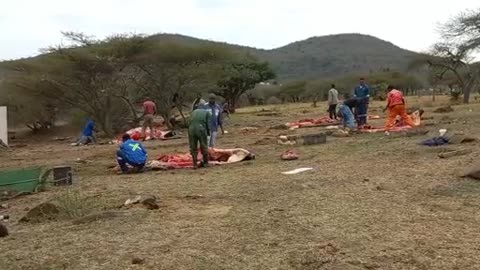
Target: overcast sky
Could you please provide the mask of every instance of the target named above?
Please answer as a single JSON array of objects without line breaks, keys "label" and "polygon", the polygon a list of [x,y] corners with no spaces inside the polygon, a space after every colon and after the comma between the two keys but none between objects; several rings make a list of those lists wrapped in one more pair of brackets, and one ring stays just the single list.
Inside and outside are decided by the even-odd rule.
[{"label": "overcast sky", "polygon": [[62,42],[60,31],[79,31],[100,37],[116,33],[134,32],[150,34],[162,32],[169,33],[177,33],[202,38],[268,49],[279,47],[292,42],[315,36],[342,33],[360,33],[372,35],[391,42],[401,47],[416,51],[426,50],[437,38],[436,28],[437,24],[466,9],[480,8],[480,0],[440,0],[436,1],[416,0],[399,0],[395,1],[383,0],[335,0],[331,1],[311,0],[125,0],[0,0],[0,59],[11,59],[35,55],[38,49]]}]

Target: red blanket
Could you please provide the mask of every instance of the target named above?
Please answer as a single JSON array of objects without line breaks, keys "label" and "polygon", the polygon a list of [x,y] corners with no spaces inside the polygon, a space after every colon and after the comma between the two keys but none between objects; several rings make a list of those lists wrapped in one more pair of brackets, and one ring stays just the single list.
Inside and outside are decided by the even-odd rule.
[{"label": "red blanket", "polygon": [[[170,139],[175,138],[175,132],[168,130],[162,130],[159,128],[154,128],[154,132],[155,136],[157,139],[166,140]],[[125,133],[130,135],[132,139],[137,140],[143,139],[142,138],[142,127],[139,127],[126,131]],[[145,140],[151,140],[151,133],[149,129],[147,129],[145,133],[145,137],[146,136]],[[116,142],[121,142],[121,138],[120,138],[116,140],[118,141]]]},{"label": "red blanket", "polygon": [[[255,155],[249,151],[241,148],[229,149],[225,149],[211,148],[208,150],[209,154],[209,164],[215,165],[219,165],[238,162],[245,160],[250,160],[255,158]],[[178,153],[176,154],[165,154],[161,155],[155,160],[150,162],[149,165],[152,169],[170,169],[189,168],[193,168],[193,163],[192,156],[188,153]],[[198,159],[199,161],[203,160],[202,155],[199,150]]]}]

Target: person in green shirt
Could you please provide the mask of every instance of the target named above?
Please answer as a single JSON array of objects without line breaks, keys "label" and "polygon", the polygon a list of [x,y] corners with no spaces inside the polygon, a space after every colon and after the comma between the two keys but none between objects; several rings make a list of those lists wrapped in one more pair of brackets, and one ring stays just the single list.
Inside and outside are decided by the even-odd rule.
[{"label": "person in green shirt", "polygon": [[208,167],[208,139],[207,139],[210,134],[209,126],[210,120],[212,116],[210,111],[203,101],[201,102],[197,108],[192,112],[188,132],[190,151],[192,156],[194,169],[198,168],[198,162],[197,158],[198,154],[198,144],[199,142],[203,160],[202,167]]}]

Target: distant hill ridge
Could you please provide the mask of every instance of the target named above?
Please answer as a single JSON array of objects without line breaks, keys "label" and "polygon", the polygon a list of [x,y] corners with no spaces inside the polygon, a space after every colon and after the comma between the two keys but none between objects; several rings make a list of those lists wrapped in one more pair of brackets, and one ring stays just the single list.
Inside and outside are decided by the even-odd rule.
[{"label": "distant hill ridge", "polygon": [[[247,51],[261,60],[270,62],[276,71],[280,79],[309,79],[356,74],[365,74],[386,69],[398,71],[405,71],[410,61],[417,53],[403,49],[391,43],[372,36],[360,34],[339,34],[326,36],[312,37],[301,41],[297,41],[275,49],[268,50],[223,43],[235,49]],[[174,41],[192,45],[198,44],[221,43],[175,34],[158,34],[150,37],[159,41]]]},{"label": "distant hill ridge", "polygon": [[[316,37],[312,37],[305,40],[294,42],[278,48],[267,50],[207,40],[176,34],[156,34],[149,37],[160,42],[177,42],[192,46],[213,43],[222,44],[233,49],[247,52],[263,61],[268,61],[276,72],[280,80],[297,79],[316,79],[342,76],[352,74],[362,74],[366,76],[370,73],[387,69],[394,71],[405,71],[410,61],[417,53],[403,49],[391,43],[372,36],[359,34],[342,34]],[[0,65],[0,79],[2,74]]]}]

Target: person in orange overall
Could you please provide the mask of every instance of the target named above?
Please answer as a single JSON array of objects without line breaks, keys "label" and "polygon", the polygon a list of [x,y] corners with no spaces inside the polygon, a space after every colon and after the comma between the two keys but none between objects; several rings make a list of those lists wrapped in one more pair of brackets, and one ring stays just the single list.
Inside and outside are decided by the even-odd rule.
[{"label": "person in orange overall", "polygon": [[397,116],[400,116],[403,123],[412,127],[416,126],[412,119],[407,113],[405,101],[404,97],[402,92],[394,88],[393,86],[389,85],[387,89],[389,91],[387,97],[387,105],[384,110],[385,112],[388,108],[389,111],[385,126],[385,131],[387,132],[395,126]]}]

